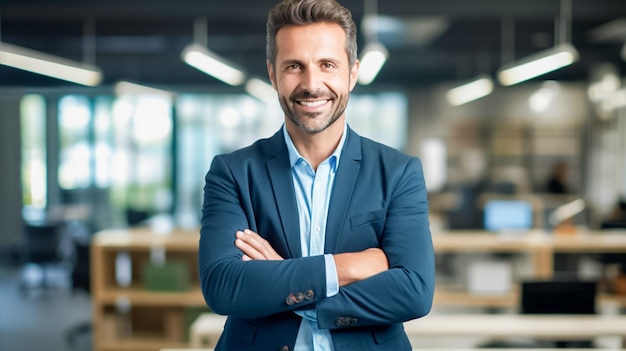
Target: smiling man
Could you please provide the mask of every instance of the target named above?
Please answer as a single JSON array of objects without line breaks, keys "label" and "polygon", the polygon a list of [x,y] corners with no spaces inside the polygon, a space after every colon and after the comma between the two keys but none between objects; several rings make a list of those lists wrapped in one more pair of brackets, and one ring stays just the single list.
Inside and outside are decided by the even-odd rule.
[{"label": "smiling man", "polygon": [[268,73],[285,115],[284,125],[274,136],[232,153],[215,157],[206,176],[199,255],[199,273],[205,298],[212,311],[229,316],[215,351],[276,350],[288,351],[377,350],[409,351],[411,347],[401,322],[427,315],[431,308],[434,285],[434,257],[428,222],[428,204],[420,160],[358,135],[346,124],[345,110],[358,74],[356,28],[349,11],[333,0],[284,0],[270,11],[267,24],[267,63]]}]

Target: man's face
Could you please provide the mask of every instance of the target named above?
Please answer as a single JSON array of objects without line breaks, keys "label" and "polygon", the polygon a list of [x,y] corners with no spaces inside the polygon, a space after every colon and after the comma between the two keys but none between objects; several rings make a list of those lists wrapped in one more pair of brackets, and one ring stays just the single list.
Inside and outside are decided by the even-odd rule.
[{"label": "man's face", "polygon": [[268,70],[273,86],[277,90],[280,103],[287,118],[303,131],[310,134],[319,133],[341,118],[345,119],[344,112],[348,102],[350,91],[354,88],[358,72],[358,62],[350,69],[345,43],[346,41],[344,30],[338,24],[321,23],[303,26],[287,26],[280,29],[276,37],[277,53],[275,67],[268,62]]}]

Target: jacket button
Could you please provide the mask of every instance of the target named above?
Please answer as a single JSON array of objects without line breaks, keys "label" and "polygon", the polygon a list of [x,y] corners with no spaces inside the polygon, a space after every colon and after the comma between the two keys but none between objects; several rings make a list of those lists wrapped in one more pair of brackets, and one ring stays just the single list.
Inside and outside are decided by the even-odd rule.
[{"label": "jacket button", "polygon": [[314,296],[314,294],[313,290],[307,290],[304,294],[304,298],[307,300],[311,300]]},{"label": "jacket button", "polygon": [[296,303],[299,303],[303,301],[304,299],[304,294],[300,292],[296,293],[294,299]]},{"label": "jacket button", "polygon": [[282,351],[289,351],[289,347],[285,345],[286,346],[284,346],[279,350]]},{"label": "jacket button", "polygon": [[290,294],[285,300],[286,304],[291,306],[292,305],[296,302],[295,297],[293,294]]}]

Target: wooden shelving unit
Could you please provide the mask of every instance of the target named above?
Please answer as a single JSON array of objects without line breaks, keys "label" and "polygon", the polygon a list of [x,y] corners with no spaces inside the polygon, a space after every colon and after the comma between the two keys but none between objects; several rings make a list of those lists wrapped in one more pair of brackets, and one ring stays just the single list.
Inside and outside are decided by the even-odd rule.
[{"label": "wooden shelving unit", "polygon": [[[91,264],[93,311],[93,350],[98,351],[155,351],[165,348],[188,348],[188,332],[186,328],[196,314],[208,311],[200,290],[197,274],[197,255],[199,235],[197,231],[176,230],[167,234],[156,234],[146,226],[127,230],[106,230],[98,233],[94,236],[91,248]],[[184,291],[167,292],[146,290],[143,285],[144,278],[142,268],[143,264],[148,261],[152,250],[158,250],[165,255],[167,261],[174,260],[187,264],[189,268],[190,289]],[[116,258],[119,252],[126,252],[131,259],[132,275],[132,283],[125,287],[120,287],[116,279]],[[125,313],[118,312],[120,302],[131,308]],[[125,330],[121,330],[122,325],[128,326]]]},{"label": "wooden shelving unit", "polygon": [[[598,231],[583,231],[572,234],[556,234],[536,230],[512,235],[502,235],[476,230],[452,231],[440,233],[433,233],[433,245],[436,253],[504,253],[527,255],[531,261],[533,269],[528,278],[545,279],[552,278],[554,271],[554,253],[626,253],[626,230]],[[435,304],[445,306],[465,306],[498,308],[503,307],[515,307],[519,301],[519,287],[515,284],[509,293],[503,294],[485,295],[469,293],[466,288],[458,285],[450,286],[439,284],[436,288],[434,299]],[[626,308],[626,296],[615,295],[601,291],[598,295],[598,304],[611,303]]]}]

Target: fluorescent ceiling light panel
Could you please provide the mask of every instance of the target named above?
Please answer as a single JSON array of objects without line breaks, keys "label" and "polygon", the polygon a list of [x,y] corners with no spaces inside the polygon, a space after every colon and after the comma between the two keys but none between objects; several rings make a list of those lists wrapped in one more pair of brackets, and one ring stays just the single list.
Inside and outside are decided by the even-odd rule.
[{"label": "fluorescent ceiling light panel", "polygon": [[119,96],[124,95],[157,95],[166,97],[170,98],[174,96],[174,93],[172,92],[160,89],[126,81],[118,81],[114,86],[114,90],[115,94]]},{"label": "fluorescent ceiling light panel", "polygon": [[245,89],[247,93],[256,98],[266,103],[267,104],[271,104],[277,102],[277,96],[276,92],[272,86],[264,81],[258,78],[251,78],[246,82]]},{"label": "fluorescent ceiling light panel", "polygon": [[17,46],[10,44],[0,42],[0,64],[35,73],[88,86],[97,86],[102,80],[102,72],[99,68],[70,60]]},{"label": "fluorescent ceiling light panel", "polygon": [[451,89],[447,92],[446,97],[449,103],[454,106],[458,106],[478,99],[488,95],[494,90],[494,82],[489,76],[481,76],[480,77]]},{"label": "fluorescent ceiling light panel", "polygon": [[498,79],[501,84],[507,86],[513,85],[562,68],[571,64],[578,60],[579,55],[576,49],[571,44],[561,44],[550,49],[538,53],[511,65],[506,66],[500,69],[498,73]]},{"label": "fluorescent ceiling light panel", "polygon": [[373,81],[386,61],[388,56],[388,52],[384,46],[376,42],[374,42],[369,44],[364,48],[359,69],[358,82],[363,85],[368,85]]},{"label": "fluorescent ceiling light panel", "polygon": [[181,56],[184,61],[191,66],[207,74],[232,86],[238,86],[244,83],[246,78],[245,72],[241,69],[230,63],[225,59],[212,52],[203,46],[198,44],[189,44],[183,51]]}]

